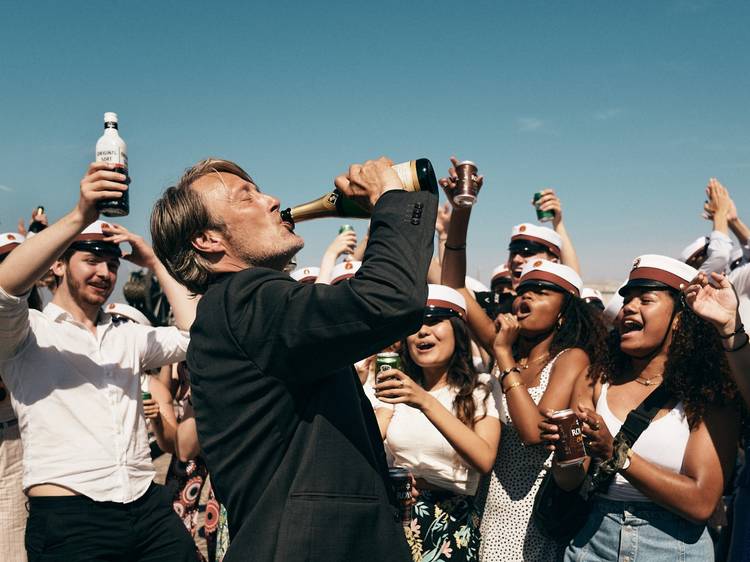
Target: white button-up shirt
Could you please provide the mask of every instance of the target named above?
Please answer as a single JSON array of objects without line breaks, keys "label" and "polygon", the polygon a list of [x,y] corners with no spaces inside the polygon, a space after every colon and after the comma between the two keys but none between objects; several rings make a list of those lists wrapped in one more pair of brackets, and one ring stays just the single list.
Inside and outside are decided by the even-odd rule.
[{"label": "white button-up shirt", "polygon": [[12,403],[17,415],[23,443],[24,489],[43,483],[60,485],[98,501],[132,502],[146,492],[154,476],[141,400],[140,376],[144,371],[184,359],[189,341],[187,334],[173,327],[153,328],[131,323],[114,324],[109,315],[101,312],[97,320],[96,335],[55,304],[49,303],[42,313],[28,308],[26,299],[9,295],[0,288],[0,375],[11,393]]}]

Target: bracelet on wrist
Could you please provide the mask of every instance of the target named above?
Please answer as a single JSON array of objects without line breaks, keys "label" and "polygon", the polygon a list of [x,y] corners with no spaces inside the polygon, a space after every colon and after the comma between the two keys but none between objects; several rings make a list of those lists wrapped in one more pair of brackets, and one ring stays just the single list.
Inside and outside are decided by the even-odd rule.
[{"label": "bracelet on wrist", "polygon": [[750,335],[744,332],[741,333],[746,336],[744,342],[737,346],[729,349],[725,348],[723,349],[727,353],[733,353],[738,351],[742,349],[747,346],[750,341]]},{"label": "bracelet on wrist", "polygon": [[462,251],[466,249],[466,245],[465,243],[459,246],[451,246],[447,244],[447,241],[444,245],[445,249],[453,251]]},{"label": "bracelet on wrist", "polygon": [[744,326],[741,321],[740,323],[736,329],[731,333],[727,335],[723,335],[719,334],[719,338],[724,340],[729,339],[743,332],[744,332]]},{"label": "bracelet on wrist", "polygon": [[502,386],[503,382],[507,376],[514,372],[516,372],[520,374],[520,370],[517,366],[513,366],[513,367],[503,370],[499,378],[499,381]]},{"label": "bracelet on wrist", "polygon": [[503,390],[503,394],[506,394],[511,390],[517,387],[522,386],[525,384],[521,381],[516,381]]}]

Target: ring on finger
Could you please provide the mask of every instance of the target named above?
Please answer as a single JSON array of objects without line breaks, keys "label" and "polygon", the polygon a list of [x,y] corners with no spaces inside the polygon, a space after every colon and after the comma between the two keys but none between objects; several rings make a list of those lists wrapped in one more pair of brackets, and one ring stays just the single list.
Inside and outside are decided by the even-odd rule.
[{"label": "ring on finger", "polygon": [[594,422],[590,424],[592,429],[597,432],[600,428],[600,424],[598,422],[594,421]]}]

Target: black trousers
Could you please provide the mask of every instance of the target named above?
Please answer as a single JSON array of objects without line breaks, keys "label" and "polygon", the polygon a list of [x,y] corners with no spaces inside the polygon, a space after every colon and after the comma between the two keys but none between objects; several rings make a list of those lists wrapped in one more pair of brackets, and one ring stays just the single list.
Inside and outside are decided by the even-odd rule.
[{"label": "black trousers", "polygon": [[82,496],[58,497],[29,497],[29,515],[26,530],[25,541],[29,562],[162,562],[193,562],[197,560],[196,547],[189,533],[172,508],[171,499],[165,488],[152,483],[149,489],[142,497],[131,503],[97,502]]}]

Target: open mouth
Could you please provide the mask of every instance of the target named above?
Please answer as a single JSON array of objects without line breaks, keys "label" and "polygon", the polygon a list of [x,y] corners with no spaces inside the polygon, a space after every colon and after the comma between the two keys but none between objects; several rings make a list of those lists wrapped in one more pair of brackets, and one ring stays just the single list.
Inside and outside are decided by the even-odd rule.
[{"label": "open mouth", "polygon": [[426,342],[422,342],[417,344],[416,345],[417,350],[422,351],[427,351],[433,348],[436,345],[433,343]]},{"label": "open mouth", "polygon": [[518,320],[524,319],[531,314],[531,310],[527,302],[522,301],[518,306],[516,312],[516,316]]},{"label": "open mouth", "polygon": [[522,268],[518,268],[520,269],[514,269],[512,272],[512,277],[515,279],[520,279],[522,272]]},{"label": "open mouth", "polygon": [[622,322],[621,334],[625,334],[633,332],[642,331],[644,325],[634,320],[626,320]]}]

